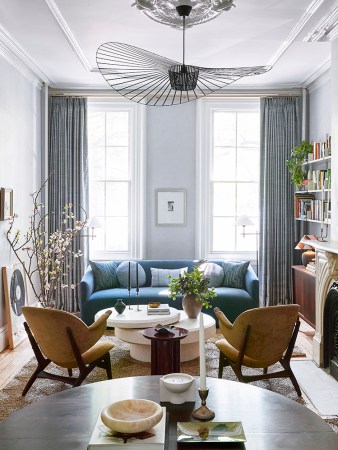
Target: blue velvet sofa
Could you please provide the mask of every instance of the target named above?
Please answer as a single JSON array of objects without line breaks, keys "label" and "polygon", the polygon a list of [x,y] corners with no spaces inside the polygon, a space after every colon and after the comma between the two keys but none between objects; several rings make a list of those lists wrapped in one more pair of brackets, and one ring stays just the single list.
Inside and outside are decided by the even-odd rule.
[{"label": "blue velvet sofa", "polygon": [[[212,307],[203,311],[209,314],[217,320],[212,309],[217,306],[232,321],[242,312],[259,306],[259,283],[256,275],[250,264],[245,275],[245,289],[241,289],[229,287],[220,287],[214,288],[218,296],[210,300]],[[93,324],[95,314],[102,309],[114,306],[117,299],[122,299],[128,305],[128,290],[125,288],[117,288],[94,291],[94,273],[89,265],[80,283],[80,303],[81,319],[88,325]],[[190,260],[140,260],[136,261],[143,267],[146,275],[146,281],[144,286],[139,289],[139,304],[146,304],[154,300],[166,303],[177,309],[182,309],[182,297],[179,297],[174,301],[167,296],[168,292],[168,287],[151,287],[151,268],[168,269],[178,269],[184,267],[188,267],[188,272],[192,271],[192,267],[196,265],[196,261]],[[131,304],[136,304],[136,289],[131,289]],[[222,266],[222,260],[208,260],[208,262],[215,263]],[[115,261],[114,261],[117,266],[123,261]]]}]

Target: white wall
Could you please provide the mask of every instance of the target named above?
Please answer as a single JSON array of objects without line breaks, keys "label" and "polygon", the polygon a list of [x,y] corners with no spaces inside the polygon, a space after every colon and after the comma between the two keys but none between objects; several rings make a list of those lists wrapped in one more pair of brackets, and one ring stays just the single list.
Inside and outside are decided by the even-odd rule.
[{"label": "white wall", "polygon": [[[28,219],[31,212],[31,199],[30,195],[40,183],[41,137],[41,90],[27,79],[8,62],[0,56],[0,187],[12,188],[14,192],[14,212],[19,215],[17,220],[18,228],[23,229],[29,225]],[[0,267],[16,262],[11,252],[5,236],[8,225],[7,221],[0,221]],[[0,276],[1,287],[0,292],[0,351],[7,346],[7,323],[2,284],[2,276]]]},{"label": "white wall", "polygon": [[338,196],[338,170],[334,168],[338,168],[338,153],[337,149],[338,143],[338,39],[332,42],[331,49],[331,91],[331,123],[332,145],[333,149],[332,156],[332,200],[331,215],[332,219],[331,232],[331,239],[337,241],[338,241],[338,206],[337,202]]},{"label": "white wall", "polygon": [[[146,251],[145,258],[150,259],[164,259],[195,258],[195,200],[196,158],[196,101],[183,105],[167,107],[147,107],[147,140],[146,144],[147,164],[146,197],[147,201],[146,210]],[[187,192],[187,226],[155,226],[155,190],[159,188],[184,188]]]}]

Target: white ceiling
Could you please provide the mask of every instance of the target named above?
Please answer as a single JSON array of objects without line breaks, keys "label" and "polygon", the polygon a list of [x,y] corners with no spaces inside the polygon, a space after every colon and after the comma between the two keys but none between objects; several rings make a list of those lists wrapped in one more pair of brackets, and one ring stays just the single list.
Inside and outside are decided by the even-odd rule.
[{"label": "white ceiling", "polygon": [[[174,60],[181,61],[182,45],[182,35],[180,31],[152,21],[131,5],[134,0],[0,0],[0,44],[6,45],[31,67],[34,73],[53,87],[110,88],[97,70],[95,58],[97,49],[103,42],[116,41],[137,46]],[[266,74],[243,79],[236,83],[239,87],[297,87],[305,85],[319,73],[329,66],[330,54],[330,42],[305,42],[304,38],[311,32],[338,7],[338,1],[332,0],[234,0],[236,7],[222,14],[213,21],[193,27],[186,32],[186,63],[206,67],[230,67],[273,64],[272,70]]]}]

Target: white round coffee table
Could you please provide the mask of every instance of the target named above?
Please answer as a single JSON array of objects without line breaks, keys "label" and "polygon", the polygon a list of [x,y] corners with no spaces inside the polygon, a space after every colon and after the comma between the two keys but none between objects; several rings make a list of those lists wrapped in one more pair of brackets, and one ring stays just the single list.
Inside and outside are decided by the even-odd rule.
[{"label": "white round coffee table", "polygon": [[[123,314],[117,314],[114,308],[107,308],[98,312],[95,316],[95,320],[106,311],[110,309],[112,313],[107,322],[107,326],[115,328],[115,336],[124,341],[130,343],[130,354],[134,359],[145,362],[151,362],[150,341],[142,335],[143,329],[153,327],[159,324],[165,325],[174,324],[178,327],[187,329],[189,332],[188,336],[181,342],[180,346],[181,362],[193,360],[199,356],[199,318],[195,319],[189,319],[184,311],[178,310],[174,308],[170,308],[170,315],[164,315],[148,316],[146,311],[147,305],[140,305],[141,311],[136,311],[136,306],[133,304],[133,311],[126,308]],[[205,341],[215,335],[216,331],[216,323],[214,319],[207,314],[203,314],[205,333]]]}]

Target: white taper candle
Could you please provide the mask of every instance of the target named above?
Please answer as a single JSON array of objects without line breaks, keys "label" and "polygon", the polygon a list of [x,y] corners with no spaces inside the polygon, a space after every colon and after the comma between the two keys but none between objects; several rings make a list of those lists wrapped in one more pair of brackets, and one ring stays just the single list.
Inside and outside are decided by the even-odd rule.
[{"label": "white taper candle", "polygon": [[206,371],[205,350],[205,346],[204,325],[203,314],[201,311],[200,315],[199,328],[199,339],[200,361],[200,389],[205,391],[206,387]]}]

